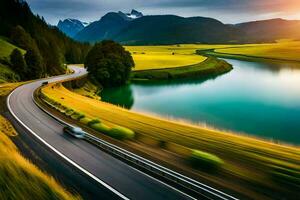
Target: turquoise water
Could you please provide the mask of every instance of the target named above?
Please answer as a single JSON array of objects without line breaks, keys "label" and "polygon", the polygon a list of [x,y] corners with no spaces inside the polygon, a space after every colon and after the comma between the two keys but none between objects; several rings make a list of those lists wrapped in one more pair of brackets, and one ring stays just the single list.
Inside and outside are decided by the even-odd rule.
[{"label": "turquoise water", "polygon": [[138,84],[133,84],[119,88],[105,90],[102,96],[103,100],[126,107],[129,109],[141,112],[153,113],[174,118],[185,119],[197,123],[205,124],[222,130],[226,130],[254,135],[278,141],[282,141],[300,145],[300,66],[295,66],[295,64],[281,63],[264,63],[250,62],[226,59],[235,68],[230,72],[215,78],[192,80],[184,80],[173,82]]}]

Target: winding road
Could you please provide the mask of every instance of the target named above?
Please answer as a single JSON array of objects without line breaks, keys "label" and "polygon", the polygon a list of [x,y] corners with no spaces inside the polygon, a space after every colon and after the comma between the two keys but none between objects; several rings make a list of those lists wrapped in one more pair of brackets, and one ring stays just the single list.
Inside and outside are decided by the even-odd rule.
[{"label": "winding road", "polygon": [[34,103],[33,96],[34,91],[45,81],[52,82],[61,81],[66,79],[79,77],[87,74],[85,69],[73,66],[74,74],[64,75],[32,82],[21,86],[17,88],[8,96],[7,103],[9,111],[13,117],[30,135],[33,139],[37,139],[41,144],[46,146],[51,153],[55,153],[60,157],[62,162],[68,163],[74,173],[79,170],[87,178],[97,182],[97,189],[104,194],[108,194],[104,197],[111,199],[153,199],[157,200],[162,199],[191,199],[191,197],[147,175],[142,172],[135,169],[102,151],[98,148],[83,140],[79,140],[71,137],[63,133],[63,125],[45,113]]}]

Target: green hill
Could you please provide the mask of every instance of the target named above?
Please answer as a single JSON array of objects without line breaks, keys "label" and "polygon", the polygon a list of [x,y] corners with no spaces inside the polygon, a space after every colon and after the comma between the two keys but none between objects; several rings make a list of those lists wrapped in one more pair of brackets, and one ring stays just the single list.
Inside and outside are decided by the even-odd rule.
[{"label": "green hill", "polygon": [[[26,1],[20,0],[0,0],[0,35],[10,39],[13,44],[25,50],[30,50],[39,57],[39,69],[28,66],[29,70],[28,76],[25,78],[28,79],[40,78],[49,75],[56,75],[65,73],[64,63],[82,63],[90,47],[88,44],[79,43],[68,37],[63,33],[58,30],[58,28],[48,25],[43,18],[32,13]],[[9,48],[7,45],[3,48],[4,56],[8,52],[4,49]],[[31,73],[32,72],[37,72],[37,74]]]},{"label": "green hill", "polygon": [[9,57],[12,51],[16,48],[17,48],[23,53],[25,53],[25,51],[8,42],[6,38],[2,37],[0,37],[0,84],[6,82],[12,82],[17,81],[19,80],[19,76],[8,66],[9,61]]}]

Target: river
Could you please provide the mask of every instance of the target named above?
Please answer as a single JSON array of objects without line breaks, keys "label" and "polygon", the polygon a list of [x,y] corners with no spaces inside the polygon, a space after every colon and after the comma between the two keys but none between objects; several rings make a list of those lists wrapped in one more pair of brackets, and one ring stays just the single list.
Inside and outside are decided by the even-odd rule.
[{"label": "river", "polygon": [[229,59],[224,59],[228,62],[232,64],[234,69],[229,73],[213,78],[174,81],[170,82],[148,83],[135,83],[119,88],[106,89],[102,95],[102,100],[120,105],[139,112],[152,113],[162,116],[178,119],[182,119],[223,130],[257,136],[276,141],[286,142],[299,145],[300,143],[300,64],[251,62]]}]

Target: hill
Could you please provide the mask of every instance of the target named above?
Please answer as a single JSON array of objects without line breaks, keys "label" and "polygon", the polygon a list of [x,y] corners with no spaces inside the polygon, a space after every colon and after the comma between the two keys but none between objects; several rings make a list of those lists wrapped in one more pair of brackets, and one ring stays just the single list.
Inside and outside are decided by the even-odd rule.
[{"label": "hill", "polygon": [[[48,75],[55,75],[64,73],[66,69],[62,63],[82,63],[89,48],[89,45],[77,42],[67,36],[55,27],[48,25],[42,17],[37,16],[32,13],[27,3],[22,0],[0,0],[0,36],[4,36],[10,39],[13,44],[25,50],[32,50],[37,57],[40,57],[41,65],[39,71],[41,77]],[[41,78],[39,77],[30,77],[33,78]]]},{"label": "hill", "polygon": [[19,75],[14,72],[9,66],[9,56],[14,49],[16,48],[20,49],[22,53],[25,53],[25,51],[8,42],[6,38],[1,38],[0,36],[0,83],[8,82],[12,82],[17,81],[20,79]]},{"label": "hill", "polygon": [[130,14],[125,14],[121,12],[110,12],[104,16],[98,21],[92,23],[80,31],[74,38],[80,41],[94,42],[106,39],[111,39],[127,45],[138,45],[192,43],[251,43],[273,42],[280,39],[300,39],[300,20],[290,20],[276,19],[248,22],[233,25],[229,24],[224,24],[216,19],[201,17],[190,17],[186,18],[173,15],[159,15],[143,16],[142,14],[137,17],[129,18]]},{"label": "hill", "polygon": [[272,42],[276,40],[283,39],[299,39],[300,37],[300,20],[293,20],[275,19],[271,19],[269,20],[255,21],[243,23],[235,25],[235,27],[239,29],[244,34],[241,39],[241,41],[246,42],[256,43],[265,42]]}]

